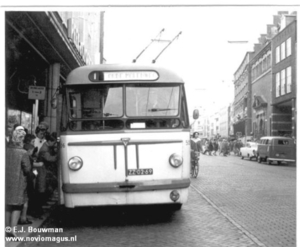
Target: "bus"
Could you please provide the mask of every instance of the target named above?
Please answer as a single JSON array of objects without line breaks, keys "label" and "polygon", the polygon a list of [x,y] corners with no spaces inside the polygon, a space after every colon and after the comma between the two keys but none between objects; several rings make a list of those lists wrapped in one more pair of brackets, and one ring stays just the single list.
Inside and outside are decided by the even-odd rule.
[{"label": "bus", "polygon": [[60,202],[68,208],[88,206],[170,204],[179,209],[187,201],[190,182],[190,129],[186,96],[184,82],[179,76],[169,70],[157,66],[125,65],[116,65],[102,64],[79,67],[70,73],[63,88],[63,94],[60,113],[60,157],[59,162],[61,183]]}]

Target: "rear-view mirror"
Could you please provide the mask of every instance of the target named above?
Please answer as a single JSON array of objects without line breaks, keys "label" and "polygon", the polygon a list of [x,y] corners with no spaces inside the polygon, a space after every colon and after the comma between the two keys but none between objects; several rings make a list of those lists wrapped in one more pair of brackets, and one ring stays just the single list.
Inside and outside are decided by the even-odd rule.
[{"label": "rear-view mirror", "polygon": [[195,120],[199,118],[199,110],[197,109],[196,108],[193,112],[193,119],[195,119]]}]

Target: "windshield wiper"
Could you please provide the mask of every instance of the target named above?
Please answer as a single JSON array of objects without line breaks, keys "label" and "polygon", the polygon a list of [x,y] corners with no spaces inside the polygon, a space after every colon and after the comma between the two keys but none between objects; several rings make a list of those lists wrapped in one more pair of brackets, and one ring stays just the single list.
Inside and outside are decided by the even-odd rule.
[{"label": "windshield wiper", "polygon": [[102,114],[106,117],[115,115],[116,116],[119,114],[106,113],[104,113]]},{"label": "windshield wiper", "polygon": [[149,112],[153,112],[164,111],[175,110],[177,109],[171,108],[151,108],[153,109],[148,109]]}]

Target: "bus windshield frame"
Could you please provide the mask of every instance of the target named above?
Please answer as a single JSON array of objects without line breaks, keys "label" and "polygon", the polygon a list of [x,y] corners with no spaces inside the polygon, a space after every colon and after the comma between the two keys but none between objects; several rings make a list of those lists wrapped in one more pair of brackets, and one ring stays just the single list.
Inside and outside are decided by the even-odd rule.
[{"label": "bus windshield frame", "polygon": [[179,128],[188,128],[189,124],[188,122],[187,103],[183,85],[182,83],[159,83],[135,82],[123,83],[112,83],[67,85],[66,88],[68,120],[68,126],[70,130],[75,131],[100,130],[142,129]]}]

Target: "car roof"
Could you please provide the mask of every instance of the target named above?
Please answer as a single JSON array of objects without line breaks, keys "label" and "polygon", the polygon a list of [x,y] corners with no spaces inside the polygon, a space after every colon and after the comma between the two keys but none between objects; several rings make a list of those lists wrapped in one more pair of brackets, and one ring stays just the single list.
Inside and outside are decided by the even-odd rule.
[{"label": "car roof", "polygon": [[275,139],[284,139],[289,140],[293,139],[289,137],[277,136],[265,136],[267,137],[262,137],[261,140],[270,139],[270,140]]}]

